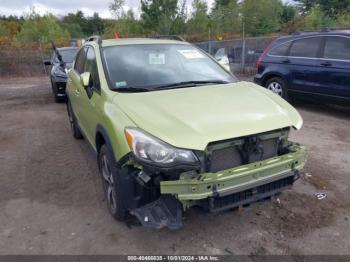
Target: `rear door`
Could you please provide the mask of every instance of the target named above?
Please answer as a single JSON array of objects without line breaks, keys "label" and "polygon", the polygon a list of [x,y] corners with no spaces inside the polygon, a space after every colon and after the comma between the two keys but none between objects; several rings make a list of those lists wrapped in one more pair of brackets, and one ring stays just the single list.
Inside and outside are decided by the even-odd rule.
[{"label": "rear door", "polygon": [[292,41],[287,57],[284,62],[284,63],[288,64],[290,69],[289,90],[304,93],[315,93],[319,92],[322,85],[321,76],[320,70],[321,66],[319,62],[322,52],[322,36],[312,36]]},{"label": "rear door", "polygon": [[101,89],[96,58],[96,54],[94,49],[92,46],[88,46],[83,72],[90,72],[90,79],[89,84],[86,88],[80,85],[80,96],[79,100],[80,112],[80,126],[83,130],[85,135],[91,144],[94,145],[94,141],[98,120],[102,114],[101,107],[97,106],[102,104],[101,95]]},{"label": "rear door", "polygon": [[321,67],[322,72],[321,77],[323,84],[324,88],[324,92],[326,95],[345,98],[350,99],[350,37],[340,36],[326,36],[324,44],[324,50],[322,58],[319,63]]},{"label": "rear door", "polygon": [[80,79],[80,75],[84,72],[84,68],[86,56],[87,49],[88,48],[84,47],[78,53],[76,57],[76,61],[75,61],[73,70],[70,71],[69,76],[70,76],[68,82],[69,87],[68,89],[69,95],[69,99],[71,103],[73,110],[74,113],[77,119],[79,125],[80,127],[80,117],[82,109],[81,106],[81,95],[82,85]]}]

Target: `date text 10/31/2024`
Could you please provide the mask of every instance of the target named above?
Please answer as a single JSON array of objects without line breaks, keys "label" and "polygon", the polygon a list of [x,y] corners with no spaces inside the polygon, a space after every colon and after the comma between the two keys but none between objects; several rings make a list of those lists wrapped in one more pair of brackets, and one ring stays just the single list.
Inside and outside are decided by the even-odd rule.
[{"label": "date text 10/31/2024", "polygon": [[168,255],[164,256],[160,255],[158,256],[128,256],[127,259],[129,261],[220,261],[219,257],[215,256],[200,255],[194,256],[186,256]]}]

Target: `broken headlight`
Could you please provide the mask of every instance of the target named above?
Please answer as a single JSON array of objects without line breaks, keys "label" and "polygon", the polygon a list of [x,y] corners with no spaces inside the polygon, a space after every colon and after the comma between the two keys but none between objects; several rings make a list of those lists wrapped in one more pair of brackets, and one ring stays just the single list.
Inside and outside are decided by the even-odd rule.
[{"label": "broken headlight", "polygon": [[197,158],[192,151],[178,148],[172,146],[136,128],[125,128],[125,135],[129,146],[136,158],[143,161],[164,166],[169,166],[183,164],[193,164],[197,163]]}]

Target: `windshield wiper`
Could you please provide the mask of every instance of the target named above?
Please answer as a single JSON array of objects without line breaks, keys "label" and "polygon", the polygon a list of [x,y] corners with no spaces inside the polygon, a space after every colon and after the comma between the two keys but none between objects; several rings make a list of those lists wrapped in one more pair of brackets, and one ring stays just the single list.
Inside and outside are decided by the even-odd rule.
[{"label": "windshield wiper", "polygon": [[203,81],[186,81],[175,83],[157,86],[152,88],[152,90],[153,90],[172,89],[173,88],[181,88],[197,86],[209,84],[228,84],[229,82],[221,80],[205,80]]},{"label": "windshield wiper", "polygon": [[168,89],[181,88],[197,86],[209,84],[225,84],[229,83],[229,82],[221,80],[208,80],[204,81],[188,81],[180,82],[169,84],[162,85],[148,88],[136,87],[125,87],[113,88],[112,90],[120,92],[131,92],[129,93],[138,92],[146,92],[160,90]]},{"label": "windshield wiper", "polygon": [[147,92],[151,91],[150,89],[137,87],[125,87],[121,88],[114,88],[111,90],[121,92],[127,92],[131,93],[136,92],[134,93],[139,92]]}]

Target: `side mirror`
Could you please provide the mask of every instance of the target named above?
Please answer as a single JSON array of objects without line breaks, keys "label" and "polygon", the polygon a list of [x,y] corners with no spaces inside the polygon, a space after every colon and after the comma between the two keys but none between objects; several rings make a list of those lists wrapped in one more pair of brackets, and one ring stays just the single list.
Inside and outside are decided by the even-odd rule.
[{"label": "side mirror", "polygon": [[230,72],[230,64],[229,59],[227,55],[222,56],[219,60],[218,58],[217,60],[226,70]]},{"label": "side mirror", "polygon": [[44,60],[44,65],[48,66],[52,65],[51,61],[49,60]]},{"label": "side mirror", "polygon": [[219,60],[226,55],[226,50],[225,48],[221,48],[217,50],[214,56],[216,60]]},{"label": "side mirror", "polygon": [[229,64],[226,64],[222,66],[229,72],[231,72],[231,69]]},{"label": "side mirror", "polygon": [[219,63],[223,65],[229,64],[229,60],[227,55],[225,55],[219,58],[216,58]]},{"label": "side mirror", "polygon": [[81,84],[85,87],[88,87],[89,85],[91,75],[90,72],[85,72],[80,75],[80,80]]}]

